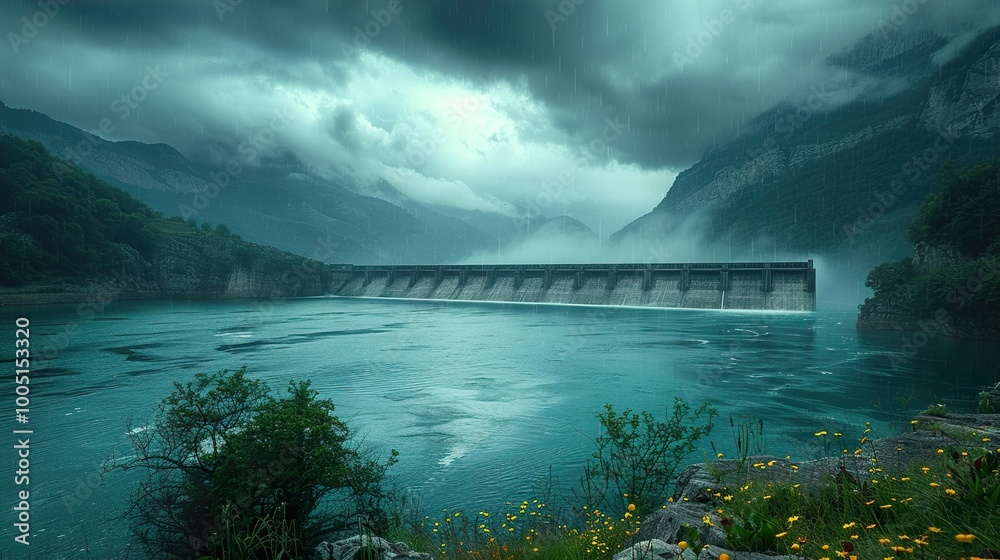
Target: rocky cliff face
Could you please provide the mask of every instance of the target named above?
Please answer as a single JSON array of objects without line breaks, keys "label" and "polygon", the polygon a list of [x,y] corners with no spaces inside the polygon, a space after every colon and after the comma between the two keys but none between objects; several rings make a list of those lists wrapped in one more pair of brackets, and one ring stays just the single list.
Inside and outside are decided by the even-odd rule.
[{"label": "rocky cliff face", "polygon": [[196,299],[241,298],[280,299],[291,297],[325,295],[328,291],[332,276],[326,264],[234,238],[207,234],[164,235],[161,239],[155,252],[148,260],[127,246],[121,246],[121,265],[107,275],[83,281],[59,279],[3,289],[0,293],[0,305],[100,302],[143,299]]},{"label": "rocky cliff face", "polygon": [[980,324],[967,318],[944,315],[941,320],[929,319],[919,319],[896,308],[888,305],[866,305],[859,312],[858,319],[856,325],[858,329],[900,331],[904,333],[917,333],[913,336],[903,337],[908,341],[919,340],[925,336],[946,336],[960,338],[980,340],[1000,340],[1000,332],[993,331],[986,329]]},{"label": "rocky cliff face", "polygon": [[329,277],[325,264],[284,253],[273,248],[256,245],[240,240],[215,236],[203,236],[195,238],[180,236],[166,236],[161,249],[154,258],[155,280],[164,297],[199,298],[232,297],[264,298],[276,293],[288,297],[326,294]]},{"label": "rocky cliff face", "polygon": [[965,72],[949,81],[934,84],[930,88],[925,106],[920,114],[920,125],[928,129],[949,130],[962,137],[989,139],[995,138],[1000,128],[1000,44],[994,44],[970,64]]},{"label": "rocky cliff face", "polygon": [[914,246],[914,267],[917,272],[921,274],[927,274],[937,269],[957,264],[968,261],[969,259],[953,248],[949,246],[933,246],[922,243],[919,243]]},{"label": "rocky cliff face", "polygon": [[[739,137],[706,154],[701,161],[679,175],[657,208],[612,236],[619,243],[662,238],[692,229],[690,216],[697,212],[701,218],[696,228],[708,241],[725,242],[734,259],[782,252],[839,255],[873,255],[873,263],[908,254],[904,227],[915,206],[938,185],[936,172],[946,157],[965,167],[996,155],[1000,118],[1000,32],[994,28],[980,35],[950,60],[942,60],[949,41],[929,33],[873,35],[861,40],[852,51],[830,58],[827,63],[854,77],[849,84],[817,84],[800,99],[784,102],[754,119]],[[845,104],[844,95],[854,98]]]}]

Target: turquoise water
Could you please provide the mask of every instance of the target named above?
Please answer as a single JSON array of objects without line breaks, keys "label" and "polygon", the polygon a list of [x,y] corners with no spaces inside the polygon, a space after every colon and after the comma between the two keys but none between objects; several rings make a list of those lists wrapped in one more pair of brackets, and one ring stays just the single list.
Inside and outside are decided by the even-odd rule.
[{"label": "turquoise water", "polygon": [[[972,398],[981,386],[999,381],[997,344],[934,337],[903,367],[892,368],[890,359],[903,351],[900,333],[857,332],[855,308],[827,309],[808,314],[774,314],[684,310],[619,309],[503,304],[448,303],[310,298],[263,306],[246,301],[116,303],[92,318],[79,316],[73,307],[2,309],[1,341],[12,355],[15,316],[29,317],[33,352],[53,359],[34,362],[31,389],[31,552],[41,558],[77,557],[88,549],[95,558],[109,557],[126,547],[127,524],[112,519],[123,511],[133,478],[116,472],[99,480],[100,462],[114,451],[127,455],[126,421],[140,427],[174,383],[198,372],[245,366],[276,389],[295,379],[307,379],[376,450],[401,452],[394,473],[399,484],[418,493],[430,514],[442,508],[476,509],[530,497],[532,483],[551,474],[563,483],[575,481],[599,427],[595,416],[605,403],[662,413],[676,395],[692,403],[709,399],[723,416],[711,439],[723,452],[732,446],[727,416],[763,418],[771,452],[802,457],[815,452],[811,434],[820,428],[852,432],[867,419],[886,432],[890,421],[908,419],[898,396],[914,394],[911,411],[942,400],[955,406]],[[1,525],[0,551],[24,552],[13,548],[12,514]],[[7,382],[7,426],[14,430],[13,382]],[[3,463],[12,474],[17,459],[7,443]],[[13,506],[12,476],[5,476],[3,496]]]}]

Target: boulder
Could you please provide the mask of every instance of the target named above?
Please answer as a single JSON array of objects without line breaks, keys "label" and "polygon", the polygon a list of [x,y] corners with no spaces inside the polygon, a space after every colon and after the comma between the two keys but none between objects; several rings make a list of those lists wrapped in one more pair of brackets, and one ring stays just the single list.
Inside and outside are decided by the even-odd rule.
[{"label": "boulder", "polygon": [[[703,503],[670,503],[665,508],[649,513],[641,523],[638,538],[652,542],[658,540],[669,542],[678,542],[687,538],[686,526],[694,527],[699,531],[701,542],[719,546],[726,546],[726,536],[720,525],[720,520],[714,509]],[[704,524],[703,516],[709,516],[712,525]]]},{"label": "boulder", "polygon": [[724,553],[728,554],[731,560],[809,560],[808,558],[799,556],[789,556],[785,555],[775,556],[761,553],[745,552],[736,552],[724,548],[713,546],[709,546],[701,550],[698,556],[698,560],[717,560]]},{"label": "boulder", "polygon": [[698,557],[690,550],[683,551],[675,544],[669,544],[659,539],[652,539],[637,543],[630,547],[625,549],[613,556],[613,560],[675,560],[679,559],[686,560],[694,560]]},{"label": "boulder", "polygon": [[612,560],[718,560],[721,554],[726,553],[731,560],[809,560],[803,557],[775,556],[761,553],[737,552],[721,547],[709,545],[696,552],[689,548],[683,551],[676,545],[667,543],[657,538],[640,542],[616,554]]},{"label": "boulder", "polygon": [[[896,468],[904,468],[914,463],[925,461],[935,456],[938,449],[956,445],[959,441],[937,430],[927,429],[920,429],[896,436],[886,437],[874,440],[873,447],[881,465]],[[932,425],[933,417],[918,416],[919,427],[926,428]]]},{"label": "boulder", "polygon": [[[794,461],[773,456],[749,456],[742,464],[735,460],[723,460],[713,461],[711,465],[700,463],[687,467],[678,477],[674,495],[675,502],[686,502],[706,503],[711,501],[715,492],[720,492],[724,486],[742,485],[749,481],[757,483],[769,483],[798,482],[806,489],[817,486],[824,476],[836,476],[840,471],[841,457],[824,458],[812,461]],[[863,459],[851,457],[847,468],[867,466]]]},{"label": "boulder", "polygon": [[[426,553],[413,552],[407,544],[400,542],[392,543],[382,538],[365,535],[359,535],[332,543],[324,542],[317,546],[313,558],[315,560],[364,560],[375,559],[379,560],[406,559],[413,559],[430,560],[431,556]],[[372,551],[374,555],[361,554],[363,550]]]}]

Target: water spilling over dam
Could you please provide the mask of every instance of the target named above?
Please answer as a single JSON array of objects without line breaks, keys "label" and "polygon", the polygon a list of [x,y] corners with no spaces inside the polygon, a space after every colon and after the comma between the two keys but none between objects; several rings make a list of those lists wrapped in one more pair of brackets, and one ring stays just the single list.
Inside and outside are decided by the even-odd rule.
[{"label": "water spilling over dam", "polygon": [[676,308],[751,310],[815,311],[816,279],[813,260],[802,262],[605,264],[511,265],[330,265],[334,273],[331,295],[353,297],[539,303]]}]

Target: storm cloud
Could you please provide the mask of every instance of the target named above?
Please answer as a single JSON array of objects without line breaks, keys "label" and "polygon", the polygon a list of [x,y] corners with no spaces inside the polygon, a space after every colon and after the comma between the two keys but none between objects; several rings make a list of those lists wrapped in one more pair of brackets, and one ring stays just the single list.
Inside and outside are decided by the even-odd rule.
[{"label": "storm cloud", "polygon": [[[1000,21],[1000,6],[988,0],[701,0],[697,1],[581,0],[409,0],[295,1],[205,0],[143,1],[21,0],[0,5],[0,19],[7,43],[0,68],[0,99],[11,106],[34,109],[109,139],[168,143],[195,160],[220,161],[252,143],[251,165],[288,167],[289,172],[308,172],[362,191],[386,180],[408,197],[426,203],[512,214],[533,206],[546,215],[571,214],[605,236],[656,206],[680,171],[696,162],[706,150],[739,135],[753,116],[820,83],[845,83],[845,70],[827,62],[866,36],[932,30],[954,40],[938,57],[944,59],[975,32]],[[863,83],[862,77],[848,76],[847,84]],[[270,125],[281,114],[283,127]]]}]

